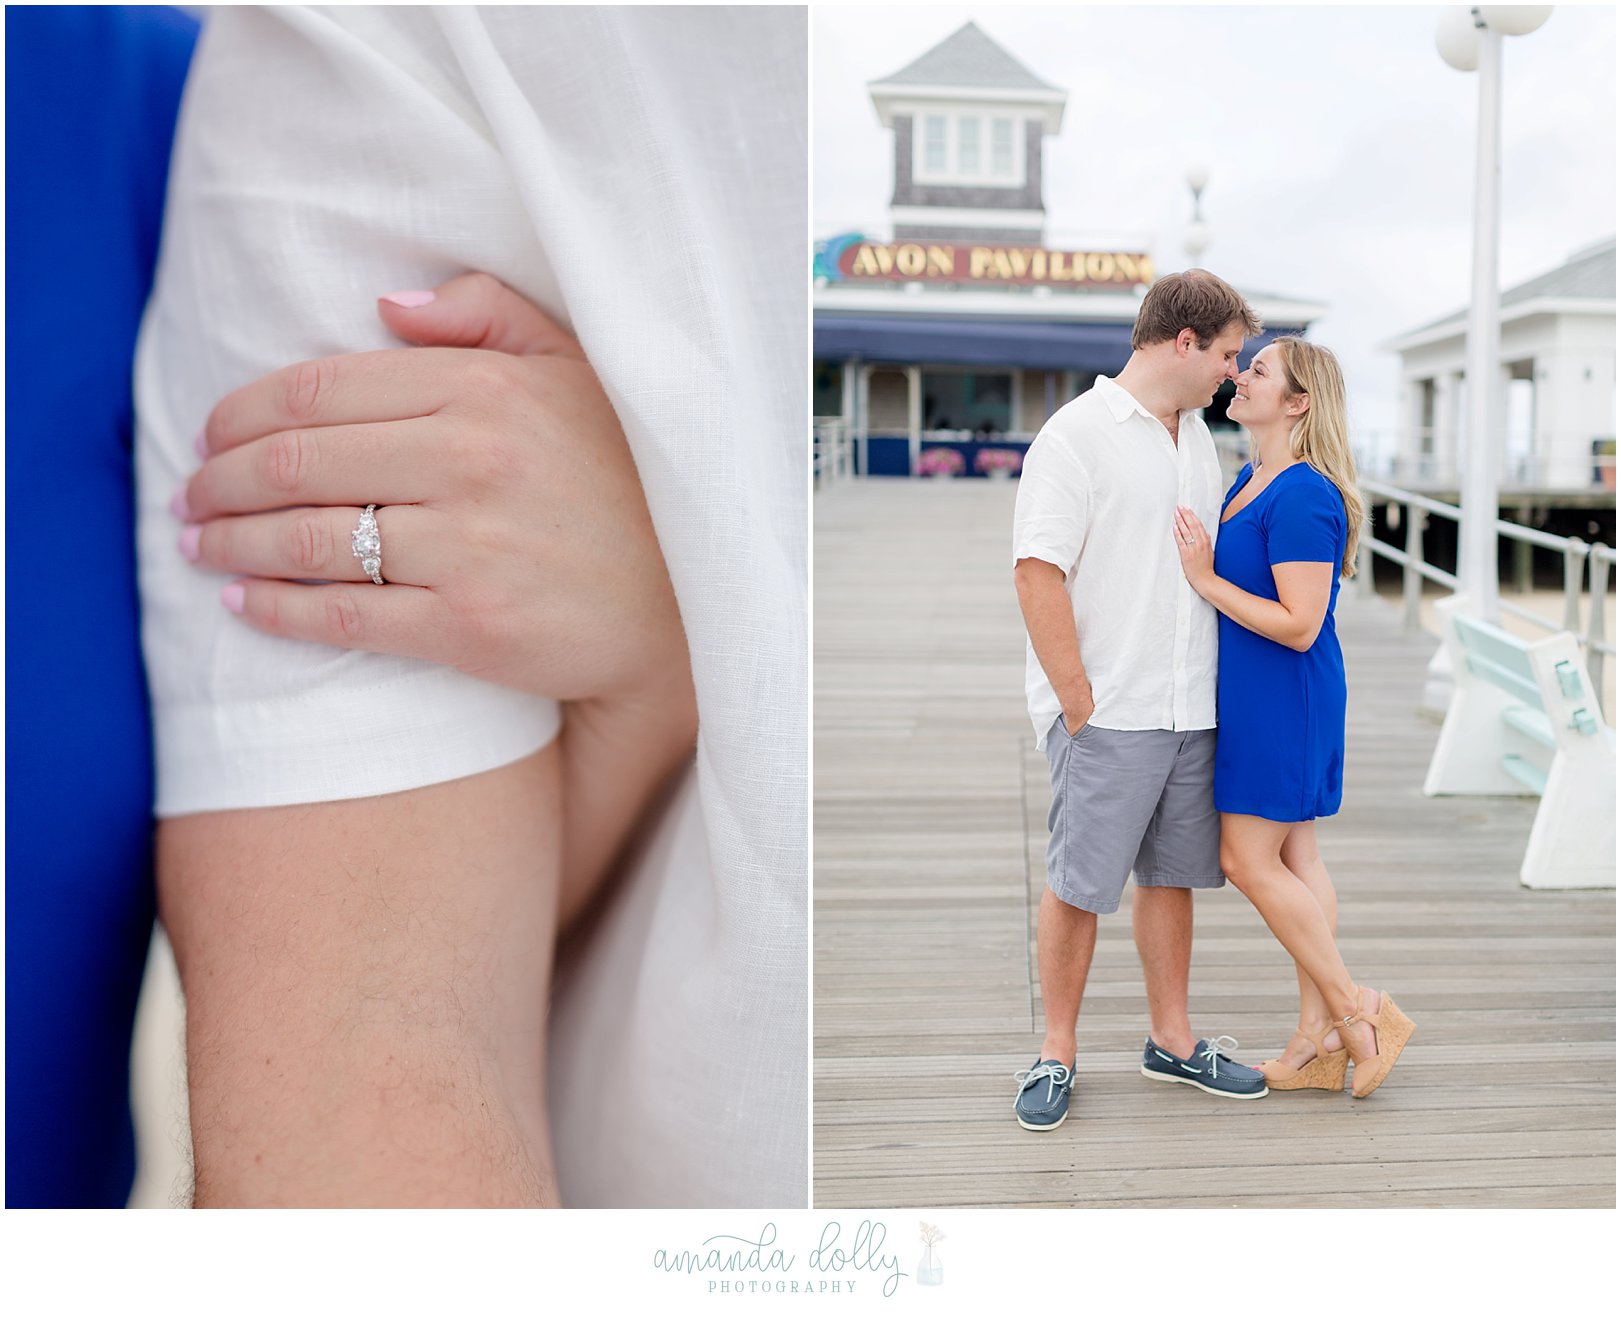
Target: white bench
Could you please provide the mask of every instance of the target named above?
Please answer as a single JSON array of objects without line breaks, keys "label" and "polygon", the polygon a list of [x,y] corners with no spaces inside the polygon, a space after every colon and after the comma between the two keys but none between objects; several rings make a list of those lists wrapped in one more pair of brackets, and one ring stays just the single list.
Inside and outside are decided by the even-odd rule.
[{"label": "white bench", "polygon": [[1566,631],[1529,643],[1472,616],[1468,598],[1456,595],[1436,605],[1454,676],[1454,690],[1423,788],[1425,795],[1538,795],[1541,799],[1521,868],[1521,883],[1530,888],[1615,888],[1616,810],[1616,735],[1607,727],[1574,638]]}]

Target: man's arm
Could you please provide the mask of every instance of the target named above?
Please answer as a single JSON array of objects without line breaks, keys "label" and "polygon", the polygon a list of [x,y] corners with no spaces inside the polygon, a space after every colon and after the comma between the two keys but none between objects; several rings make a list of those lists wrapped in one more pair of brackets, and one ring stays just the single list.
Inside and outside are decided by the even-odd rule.
[{"label": "man's arm", "polygon": [[165,820],[158,829],[158,899],[186,991],[188,1076],[198,1206],[538,1206],[557,1203],[545,1113],[545,1024],[558,895],[561,751],[555,742],[525,759],[490,772],[412,791],[339,802],[201,814]]},{"label": "man's arm", "polygon": [[1057,566],[1038,558],[1021,558],[1015,564],[1015,583],[1024,620],[1035,654],[1060,701],[1067,731],[1072,735],[1091,718],[1094,706],[1091,688],[1082,661],[1071,602],[1064,589],[1064,572]]}]

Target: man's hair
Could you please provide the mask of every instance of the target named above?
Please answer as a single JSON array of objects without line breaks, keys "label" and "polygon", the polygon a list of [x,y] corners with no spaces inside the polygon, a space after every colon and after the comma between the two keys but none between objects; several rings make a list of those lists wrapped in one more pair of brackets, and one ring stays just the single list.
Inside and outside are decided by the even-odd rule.
[{"label": "man's hair", "polygon": [[1263,323],[1241,294],[1218,276],[1201,269],[1191,269],[1180,273],[1165,275],[1154,282],[1143,299],[1134,325],[1131,347],[1135,350],[1175,339],[1183,329],[1191,329],[1195,334],[1200,351],[1208,350],[1213,340],[1234,322],[1241,324],[1246,337],[1259,334]]}]

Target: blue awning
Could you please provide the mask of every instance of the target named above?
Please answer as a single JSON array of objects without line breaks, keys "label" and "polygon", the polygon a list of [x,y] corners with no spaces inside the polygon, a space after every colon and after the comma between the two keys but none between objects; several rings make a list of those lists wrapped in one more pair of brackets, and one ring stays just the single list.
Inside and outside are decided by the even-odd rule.
[{"label": "blue awning", "polygon": [[[1121,323],[1053,322],[1007,319],[928,319],[917,317],[841,316],[817,314],[813,321],[813,354],[818,361],[855,359],[884,363],[992,366],[1114,374],[1130,357],[1131,325]],[[1272,330],[1246,342],[1242,365],[1279,333],[1288,331]]]}]

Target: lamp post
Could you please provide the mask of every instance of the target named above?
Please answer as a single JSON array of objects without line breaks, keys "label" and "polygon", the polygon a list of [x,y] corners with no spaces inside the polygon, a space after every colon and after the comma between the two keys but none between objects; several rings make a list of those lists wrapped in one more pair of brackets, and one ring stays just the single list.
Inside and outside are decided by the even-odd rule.
[{"label": "lamp post", "polygon": [[1204,252],[1208,249],[1210,241],[1209,229],[1201,213],[1201,196],[1209,181],[1209,170],[1201,164],[1193,164],[1186,172],[1186,182],[1193,195],[1193,214],[1185,238],[1184,247],[1192,265],[1197,266]]},{"label": "lamp post", "polygon": [[1461,477],[1458,570],[1461,591],[1470,594],[1481,618],[1495,623],[1499,616],[1497,553],[1498,488],[1502,433],[1498,384],[1499,328],[1498,251],[1499,247],[1501,78],[1503,36],[1524,35],[1543,25],[1552,10],[1552,6],[1479,6],[1468,9],[1449,9],[1442,14],[1436,33],[1437,50],[1452,68],[1479,72],[1476,172],[1472,288],[1466,350],[1470,443],[1459,448],[1464,467]]}]

